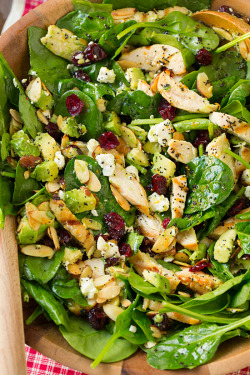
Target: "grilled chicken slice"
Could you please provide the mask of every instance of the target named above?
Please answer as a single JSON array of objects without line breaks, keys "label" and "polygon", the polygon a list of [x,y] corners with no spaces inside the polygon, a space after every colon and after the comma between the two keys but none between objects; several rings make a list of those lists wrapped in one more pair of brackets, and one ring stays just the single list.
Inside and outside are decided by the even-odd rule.
[{"label": "grilled chicken slice", "polygon": [[219,159],[229,166],[229,167],[232,171],[235,179],[236,176],[235,165],[235,163],[233,157],[229,155],[225,152],[225,148],[231,149],[230,144],[224,132],[223,134],[216,138],[215,138],[207,145],[206,150],[209,156],[213,156]]},{"label": "grilled chicken slice", "polygon": [[174,293],[179,283],[180,282],[178,278],[172,271],[168,270],[157,263],[157,261],[153,258],[148,255],[150,254],[143,253],[139,250],[138,253],[130,258],[130,262],[138,273],[142,276],[144,270],[155,272],[168,279],[170,283],[171,293]]},{"label": "grilled chicken slice", "polygon": [[167,313],[166,313],[168,317],[169,318],[186,324],[193,325],[201,323],[202,322],[196,319],[180,313],[176,312],[169,312]]},{"label": "grilled chicken slice", "polygon": [[176,272],[175,274],[178,278],[182,284],[183,284],[195,292],[200,294],[204,294],[209,292],[218,287],[222,282],[221,280],[216,277],[206,274],[203,272],[192,272],[187,268],[183,268],[182,271]]},{"label": "grilled chicken slice", "polygon": [[[242,146],[239,150],[239,155],[248,163],[250,163],[250,149],[244,146]],[[238,179],[241,173],[246,169],[245,165],[240,162],[241,161],[235,160],[235,168],[236,178]]]},{"label": "grilled chicken slice", "polygon": [[141,214],[137,217],[136,221],[136,225],[139,229],[141,234],[147,237],[150,241],[155,242],[156,242],[159,236],[163,229],[161,220],[157,217],[157,215],[146,216],[145,214]]},{"label": "grilled chicken slice", "polygon": [[149,96],[154,96],[155,94],[151,89],[150,85],[144,80],[140,79],[139,78],[138,83],[137,90],[141,90],[142,91]]},{"label": "grilled chicken slice", "polygon": [[59,223],[61,223],[66,230],[85,248],[89,258],[95,250],[95,243],[94,238],[90,232],[86,228],[76,217],[67,207],[64,202],[60,199],[53,197],[50,201],[50,206],[51,210],[55,216]]},{"label": "grilled chicken slice", "polygon": [[159,236],[157,240],[152,248],[152,251],[156,253],[163,253],[167,252],[171,250],[175,247],[176,243],[176,237],[178,230],[175,226],[172,226],[172,227],[165,229]]},{"label": "grilled chicken slice", "polygon": [[170,76],[170,72],[165,71],[160,74],[157,86],[160,93],[170,104],[177,108],[185,110],[192,113],[210,113],[217,110],[219,105],[217,104],[210,104],[208,100],[199,95],[193,91],[188,89],[183,83],[177,81]]},{"label": "grilled chicken slice", "polygon": [[111,176],[109,178],[110,183],[116,188],[123,197],[133,205],[137,207],[137,209],[143,213],[148,216],[149,214],[149,206],[146,193],[144,189],[141,185],[132,174],[128,173],[120,164],[116,164],[115,173]]},{"label": "grilled chicken slice", "polygon": [[168,140],[168,145],[169,147],[167,151],[170,156],[177,161],[181,162],[185,164],[189,163],[192,160],[197,156],[197,149],[189,142],[185,141],[181,141],[173,139],[172,138],[169,142]]},{"label": "grilled chicken slice", "polygon": [[174,177],[172,179],[172,189],[170,197],[170,203],[172,218],[182,218],[185,206],[185,204],[187,193],[188,188],[187,187],[187,179],[185,175],[180,175],[182,176]]},{"label": "grilled chicken slice", "polygon": [[250,125],[233,116],[226,114],[218,112],[213,112],[215,113],[210,114],[209,118],[211,122],[232,134],[236,135],[237,136],[245,141],[250,142]]},{"label": "grilled chicken slice", "polygon": [[189,229],[181,232],[180,231],[177,235],[176,241],[185,248],[192,251],[198,250],[198,243],[196,233],[193,227]]},{"label": "grilled chicken slice", "polygon": [[141,47],[126,53],[122,54],[118,62],[123,69],[126,69],[130,67],[137,67],[147,71],[158,72],[162,68],[166,68],[172,71],[175,75],[180,75],[186,72],[186,70],[182,54],[179,49],[168,45],[156,44],[151,46]]}]

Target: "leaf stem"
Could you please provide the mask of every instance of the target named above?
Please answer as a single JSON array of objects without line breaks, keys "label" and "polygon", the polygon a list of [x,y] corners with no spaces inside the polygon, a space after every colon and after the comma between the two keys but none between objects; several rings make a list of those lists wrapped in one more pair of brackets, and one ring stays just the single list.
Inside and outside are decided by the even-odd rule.
[{"label": "leaf stem", "polygon": [[226,148],[225,151],[226,153],[242,163],[247,169],[250,169],[250,164],[245,161],[240,155],[238,155],[230,150]]},{"label": "leaf stem", "polygon": [[44,187],[35,194],[27,199],[23,202],[15,205],[16,206],[24,205],[26,203],[33,199],[34,199],[39,196],[45,191],[46,191],[46,187]]},{"label": "leaf stem", "polygon": [[97,357],[91,364],[90,366],[93,370],[94,369],[97,367],[104,357],[104,356],[109,350],[114,342],[119,338],[120,334],[118,332],[117,334],[113,334]]},{"label": "leaf stem", "polygon": [[117,39],[119,40],[120,39],[124,36],[128,34],[130,32],[135,30],[139,28],[146,27],[151,27],[166,30],[166,26],[163,26],[159,24],[156,22],[139,22],[141,23],[134,24],[127,28],[117,35]]},{"label": "leaf stem", "polygon": [[218,48],[214,51],[214,54],[217,54],[225,51],[231,47],[232,47],[238,43],[245,40],[246,39],[250,38],[250,32],[247,33],[242,35],[233,40]]},{"label": "leaf stem", "polygon": [[1,173],[2,175],[3,176],[11,178],[16,178],[16,174],[14,173],[8,172],[4,172],[4,171]]}]

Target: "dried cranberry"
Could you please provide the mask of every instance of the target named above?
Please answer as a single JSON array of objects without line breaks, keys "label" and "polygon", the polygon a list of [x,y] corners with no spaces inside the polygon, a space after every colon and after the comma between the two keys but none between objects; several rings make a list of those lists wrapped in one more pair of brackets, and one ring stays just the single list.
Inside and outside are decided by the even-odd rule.
[{"label": "dried cranberry", "polygon": [[152,253],[151,248],[152,250],[152,244],[150,240],[146,237],[145,236],[140,247],[140,250],[143,252],[151,254]]},{"label": "dried cranberry", "polygon": [[213,56],[212,55],[209,51],[204,48],[203,48],[199,50],[196,55],[196,59],[199,64],[203,66],[206,66],[212,63]]},{"label": "dried cranberry", "polygon": [[100,330],[104,328],[105,327],[106,319],[105,313],[101,307],[95,307],[89,311],[88,319],[91,326],[96,330]]},{"label": "dried cranberry", "polygon": [[238,213],[244,209],[245,205],[246,202],[244,198],[239,198],[229,210],[228,209],[227,215],[230,216],[234,216],[238,214]]},{"label": "dried cranberry", "polygon": [[107,150],[116,148],[116,147],[120,145],[120,144],[116,136],[111,132],[105,132],[99,136],[98,141],[99,142],[101,147]]},{"label": "dried cranberry", "polygon": [[204,145],[202,146],[208,146],[206,145],[210,142],[209,135],[209,134],[207,130],[203,130],[199,131],[198,135],[195,139],[193,144],[197,149],[201,143],[202,144]]},{"label": "dried cranberry", "polygon": [[105,267],[109,267],[117,265],[120,261],[120,258],[116,257],[109,257],[111,258],[106,258],[105,261]]},{"label": "dried cranberry", "polygon": [[149,191],[153,191],[153,185],[151,183],[149,184],[145,187],[145,190]]},{"label": "dried cranberry", "polygon": [[160,322],[156,322],[154,321],[155,324],[161,332],[162,330],[163,332],[168,330],[171,326],[171,322],[168,317],[167,314],[160,314],[162,319]]},{"label": "dried cranberry", "polygon": [[165,230],[168,226],[168,225],[170,222],[171,221],[169,217],[165,218],[162,222],[162,225]]},{"label": "dried cranberry", "polygon": [[101,234],[99,234],[94,237],[95,241],[98,241],[99,237],[101,237],[106,241],[108,241],[110,239],[109,235]]},{"label": "dried cranberry", "polygon": [[68,96],[66,100],[66,106],[68,111],[71,116],[75,116],[79,115],[82,111],[84,104],[82,100],[76,95],[74,94],[72,94]]},{"label": "dried cranberry", "polygon": [[168,119],[171,121],[175,118],[176,114],[176,108],[171,105],[166,99],[162,99],[162,100],[159,106],[158,107],[158,111],[161,116],[164,120]]},{"label": "dried cranberry", "polygon": [[83,53],[85,59],[87,63],[89,59],[90,62],[95,62],[100,61],[106,58],[107,56],[107,54],[102,48],[99,44],[95,43],[90,43],[85,49]]},{"label": "dried cranberry", "polygon": [[165,177],[157,174],[154,174],[152,178],[152,185],[155,192],[160,195],[165,195],[167,191],[167,181]]},{"label": "dried cranberry", "polygon": [[202,260],[198,262],[195,265],[190,267],[189,270],[191,272],[198,272],[207,267],[209,267],[212,265],[206,260]]},{"label": "dried cranberry", "polygon": [[224,5],[223,5],[219,8],[219,12],[223,12],[233,15],[234,13],[233,9],[228,6]]},{"label": "dried cranberry", "polygon": [[[73,65],[74,65],[78,67],[82,67],[86,65],[89,65],[85,63],[86,62],[79,64],[80,59],[81,60],[85,60],[84,59],[83,51],[77,51],[73,56],[72,60],[71,60]],[[79,58],[80,56],[81,58],[81,59]]]},{"label": "dried cranberry", "polygon": [[47,236],[45,236],[42,240],[42,244],[49,247],[54,248],[54,244],[51,238]]},{"label": "dried cranberry", "polygon": [[61,135],[58,127],[56,123],[50,122],[49,121],[48,125],[45,126],[45,128],[48,134],[52,137],[57,141],[60,141]]},{"label": "dried cranberry", "polygon": [[73,77],[74,77],[83,81],[87,82],[91,82],[91,80],[89,76],[82,70],[78,70],[73,72]]},{"label": "dried cranberry", "polygon": [[105,223],[107,227],[108,231],[108,232],[113,239],[119,239],[124,235],[125,231],[125,222],[122,217],[118,214],[114,212],[110,212],[104,216]]},{"label": "dried cranberry", "polygon": [[57,233],[59,237],[59,242],[64,246],[65,246],[70,242],[72,238],[69,232],[63,228],[61,228],[57,230]]},{"label": "dried cranberry", "polygon": [[132,254],[132,250],[130,245],[126,243],[122,243],[119,247],[119,251],[121,255],[124,255],[126,257],[130,257]]}]

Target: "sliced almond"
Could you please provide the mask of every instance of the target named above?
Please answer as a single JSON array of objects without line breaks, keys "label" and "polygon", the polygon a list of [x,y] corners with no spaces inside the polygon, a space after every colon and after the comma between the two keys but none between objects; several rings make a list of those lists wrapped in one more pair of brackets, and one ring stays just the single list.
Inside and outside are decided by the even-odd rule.
[{"label": "sliced almond", "polygon": [[109,286],[105,287],[99,291],[98,296],[98,297],[102,299],[109,300],[114,298],[120,294],[120,287],[116,285],[114,286]]},{"label": "sliced almond", "polygon": [[105,304],[103,307],[103,309],[105,313],[111,320],[116,321],[117,317],[124,311],[121,307],[116,306],[112,304]]},{"label": "sliced almond", "polygon": [[88,180],[86,185],[89,190],[93,192],[99,192],[101,189],[101,184],[96,174],[91,171],[89,171],[89,180]]},{"label": "sliced almond", "polygon": [[216,27],[212,27],[213,30],[222,38],[228,41],[232,41],[233,40],[233,36],[227,31],[224,29]]},{"label": "sliced almond", "polygon": [[200,94],[209,99],[210,98],[213,96],[213,87],[211,83],[208,78],[207,74],[203,72],[202,72],[198,74],[197,79],[197,88]]},{"label": "sliced almond", "polygon": [[44,245],[32,244],[21,248],[21,251],[23,254],[35,257],[45,257],[52,258],[54,254],[55,250],[50,247]]},{"label": "sliced almond", "polygon": [[28,170],[24,172],[24,179],[28,179],[30,176],[31,172]]},{"label": "sliced almond", "polygon": [[46,211],[44,212],[50,211],[50,206],[48,201],[45,201],[41,203],[37,206],[37,209],[40,211]]},{"label": "sliced almond", "polygon": [[67,267],[68,272],[73,275],[80,275],[81,273],[81,271],[78,265],[76,264],[69,264]]},{"label": "sliced almond", "polygon": [[36,113],[37,113],[37,116],[40,121],[45,125],[48,125],[49,123],[48,119],[45,117],[41,109],[38,109]]},{"label": "sliced almond", "polygon": [[162,253],[171,250],[174,246],[175,248],[176,242],[177,228],[173,226],[172,227],[165,229],[159,236],[152,249],[152,251],[158,253]]},{"label": "sliced almond", "polygon": [[81,272],[80,271],[81,275],[81,278],[85,278],[87,277],[91,278],[93,274],[92,270],[91,269],[89,266],[86,266],[82,267],[82,265],[83,261],[81,261],[77,263],[78,266]]},{"label": "sliced almond", "polygon": [[64,134],[61,141],[61,149],[62,149],[66,148],[69,144],[69,138],[68,136]]},{"label": "sliced almond", "polygon": [[10,111],[9,111],[14,120],[20,124],[23,124],[23,121],[19,112],[14,109],[10,109]]},{"label": "sliced almond", "polygon": [[52,240],[54,244],[56,250],[58,251],[60,249],[60,245],[56,229],[52,226],[47,229],[47,231],[49,236]]},{"label": "sliced almond", "polygon": [[70,141],[69,145],[71,146],[75,146],[79,148],[82,151],[83,155],[88,155],[88,149],[86,143],[85,143],[81,141]]},{"label": "sliced almond", "polygon": [[121,137],[129,147],[134,148],[137,146],[138,141],[135,135],[132,130],[127,127],[123,125],[120,128],[121,133]]},{"label": "sliced almond", "polygon": [[118,137],[118,140],[120,144],[116,148],[116,149],[118,152],[126,157],[126,156],[131,149],[121,137]]},{"label": "sliced almond", "polygon": [[54,193],[59,190],[60,190],[60,177],[57,177],[57,178],[50,182],[47,182],[45,185],[46,189],[48,192],[53,194]]},{"label": "sliced almond", "polygon": [[121,298],[121,303],[122,307],[127,308],[131,305],[131,301],[127,299]]},{"label": "sliced almond", "polygon": [[129,202],[125,199],[113,185],[110,185],[111,190],[117,202],[125,211],[129,211],[130,210],[130,206]]},{"label": "sliced almond", "polygon": [[35,231],[39,230],[41,223],[34,218],[32,214],[37,211],[38,211],[36,206],[29,202],[25,205],[26,212],[28,219],[28,221],[30,225]]},{"label": "sliced almond", "polygon": [[84,184],[88,181],[89,181],[90,176],[88,167],[88,163],[86,161],[82,160],[78,160],[76,159],[74,163],[74,171],[76,176],[81,183]]},{"label": "sliced almond", "polygon": [[104,276],[97,277],[94,281],[94,283],[95,287],[99,288],[105,286],[112,281],[114,281],[114,277],[113,277],[109,275],[102,275]]},{"label": "sliced almond", "polygon": [[145,312],[149,307],[150,300],[148,298],[144,298],[143,301],[142,308]]},{"label": "sliced almond", "polygon": [[54,221],[54,219],[52,219],[45,213],[47,212],[37,210],[36,211],[32,211],[29,213],[30,217],[42,224],[45,225],[52,225]]},{"label": "sliced almond", "polygon": [[97,155],[99,155],[103,153],[103,151],[100,145],[98,145],[95,149],[92,154],[92,157],[95,159]]},{"label": "sliced almond", "polygon": [[152,332],[153,337],[157,338],[161,338],[162,336],[162,334],[160,330],[155,326],[151,325],[150,328],[150,329]]}]

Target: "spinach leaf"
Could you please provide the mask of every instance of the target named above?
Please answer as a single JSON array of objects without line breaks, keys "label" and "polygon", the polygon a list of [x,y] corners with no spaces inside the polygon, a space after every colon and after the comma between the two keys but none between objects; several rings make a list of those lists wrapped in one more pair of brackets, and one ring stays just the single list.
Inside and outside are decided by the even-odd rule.
[{"label": "spinach leaf", "polygon": [[[0,87],[5,88],[5,93],[7,97],[7,98],[14,106],[18,107],[19,91],[19,90],[23,90],[21,83],[20,83],[15,75],[9,66],[7,62],[3,56],[1,52],[0,53],[0,62],[2,70],[1,75],[3,74],[4,84],[4,85]],[[3,91],[3,104],[5,101],[4,96],[5,96]],[[2,82],[0,83],[3,83],[3,79]],[[15,81],[15,86],[14,84]]]},{"label": "spinach leaf", "polygon": [[126,242],[130,245],[134,255],[135,254],[138,252],[138,251],[141,245],[144,238],[144,236],[140,235],[136,232],[130,232],[127,238],[127,240]]},{"label": "spinach leaf", "polygon": [[141,0],[104,0],[103,3],[106,4],[112,4],[113,8],[113,9],[117,9],[129,7],[133,7],[137,9],[139,11],[145,12],[149,11],[153,9],[164,9],[168,7],[173,6],[177,4],[177,0],[149,0],[145,1]]},{"label": "spinach leaf", "polygon": [[166,278],[161,276],[158,274],[156,274],[155,283],[155,285],[152,284],[143,279],[143,278],[131,270],[128,276],[128,280],[131,286],[138,294],[142,294],[142,296],[151,296],[153,300],[152,294],[156,294],[159,293],[165,298],[167,293],[168,295],[170,292],[170,286],[169,282]]},{"label": "spinach leaf", "polygon": [[23,276],[28,280],[33,280],[38,282],[44,284],[48,283],[55,275],[60,265],[64,255],[64,249],[62,248],[55,253],[52,259],[35,257],[30,256],[26,256],[23,266]]},{"label": "spinach leaf", "polygon": [[40,306],[45,310],[56,325],[62,325],[67,328],[69,327],[69,320],[68,315],[62,304],[55,298],[51,292],[40,285],[36,282],[32,282],[22,279],[21,280],[21,285],[25,288],[29,295],[31,295]]},{"label": "spinach leaf", "polygon": [[142,91],[138,90],[133,92],[123,92],[119,94],[109,102],[107,106],[107,110],[114,111],[119,114],[124,115],[129,115],[133,119],[149,118],[152,115],[159,117],[158,107],[160,103],[161,99],[160,93],[155,95],[156,96],[150,97]]},{"label": "spinach leaf", "polygon": [[48,89],[50,92],[55,93],[57,88],[56,81],[57,80],[70,77],[69,71],[67,70],[67,66],[68,62],[64,59],[54,54],[45,47],[39,40],[46,35],[46,30],[42,29],[38,27],[28,27],[28,36],[30,56],[30,60],[31,70],[36,72],[36,73]]},{"label": "spinach leaf", "polygon": [[56,25],[60,28],[64,28],[69,30],[79,37],[89,41],[93,40],[98,39],[104,34],[106,30],[111,28],[114,24],[112,16],[109,12],[95,12],[87,14],[80,11],[74,11],[69,13],[65,16],[57,21]]},{"label": "spinach leaf", "polygon": [[4,71],[1,64],[1,59],[0,62],[0,95],[1,99],[0,104],[0,136],[4,133],[8,131],[10,118],[9,111],[8,99],[6,94],[5,83]]},{"label": "spinach leaf", "polygon": [[177,0],[177,5],[188,8],[190,10],[193,12],[199,11],[200,10],[207,9],[210,7],[211,3],[212,0],[191,0],[193,1],[187,0]]},{"label": "spinach leaf", "polygon": [[231,279],[234,277],[230,271],[230,264],[229,262],[225,263],[220,263],[214,259],[214,249],[215,243],[216,242],[212,243],[207,251],[207,252],[209,256],[211,264],[212,262],[212,267],[208,267],[209,271],[220,279],[224,281],[228,281],[226,280]]},{"label": "spinach leaf", "polygon": [[154,338],[151,330],[150,327],[152,324],[151,320],[149,318],[145,313],[145,312],[140,311],[137,309],[135,309],[132,314],[132,318],[135,323],[141,328],[145,335],[147,339],[147,341],[155,341],[155,338]]},{"label": "spinach leaf", "polygon": [[213,88],[213,95],[210,101],[215,102],[220,102],[223,97],[223,101],[224,99],[224,98],[230,89],[234,86],[237,81],[237,77],[233,76],[229,77],[226,77],[216,81],[212,82]]},{"label": "spinach leaf", "polygon": [[237,102],[237,100],[243,104],[241,105],[245,105],[246,103],[246,98],[249,97],[250,93],[250,80],[239,80],[236,85],[234,85],[231,89],[229,93],[228,104],[236,100]]},{"label": "spinach leaf", "polygon": [[230,307],[235,308],[240,306],[250,300],[250,281],[249,281],[241,287],[235,294],[232,299],[231,304],[230,302]]},{"label": "spinach leaf", "polygon": [[39,316],[44,313],[43,309],[39,306],[37,306],[33,313],[25,320],[25,324],[28,325],[32,324],[38,316]]},{"label": "spinach leaf", "polygon": [[89,96],[84,93],[77,90],[70,90],[63,94],[56,104],[55,109],[55,114],[65,116],[70,116],[67,109],[66,105],[66,101],[67,97],[73,94],[77,96],[83,101],[84,105],[82,112],[76,118],[77,121],[85,125],[87,129],[87,133],[84,137],[85,140],[88,140],[92,138],[96,139],[104,132],[103,119],[101,113],[94,102]]},{"label": "spinach leaf", "polygon": [[173,226],[173,225],[177,226],[180,231],[183,231],[189,229],[206,221],[214,217],[215,213],[214,209],[211,208],[206,211],[200,212],[198,212],[192,215],[186,215],[182,218],[175,218],[171,220],[168,226],[169,227]]},{"label": "spinach leaf", "polygon": [[209,302],[200,305],[194,306],[192,307],[192,311],[201,314],[206,314],[206,315],[210,314],[214,314],[224,310],[229,306],[230,302],[230,295],[227,293],[225,293],[218,298],[217,298],[212,301],[207,301]]},{"label": "spinach leaf", "polygon": [[[69,318],[70,322],[70,326],[67,330],[64,326],[60,326],[60,330],[63,336],[68,343],[76,350],[88,358],[95,359],[98,353],[102,351],[105,346],[112,336],[107,330],[95,331],[85,319],[73,316]],[[102,359],[102,361],[107,363],[119,361],[124,359],[130,356],[137,350],[138,346],[131,343],[124,339],[118,338],[115,343],[111,346],[111,350],[107,351]]]},{"label": "spinach leaf", "polygon": [[77,304],[84,307],[88,306],[88,304],[86,300],[82,294],[80,290],[78,281],[76,279],[72,279],[67,281],[61,280],[53,280],[51,284],[51,290],[52,290],[54,294],[63,299],[70,299],[74,300]]},{"label": "spinach leaf", "polygon": [[234,186],[234,178],[231,169],[223,162],[217,158],[212,156],[203,156],[200,158],[196,158],[187,164],[187,171],[188,185],[190,193],[187,199],[185,213],[190,214],[200,211],[204,211],[223,202],[228,197]]},{"label": "spinach leaf", "polygon": [[[178,369],[183,367],[191,369],[207,362],[213,357],[220,343],[233,336],[231,335],[225,335],[229,332],[233,332],[236,328],[243,326],[246,322],[249,323],[250,319],[249,316],[233,323],[223,326],[219,326],[216,324],[211,324],[204,323],[186,328],[181,333],[179,332],[163,340],[153,348],[147,351],[147,360],[150,365],[158,369]],[[239,334],[238,330],[235,334]]]},{"label": "spinach leaf", "polygon": [[174,272],[182,271],[181,267],[180,267],[177,265],[173,263],[167,262],[163,261],[165,260],[157,259],[157,262],[165,268]]},{"label": "spinach leaf", "polygon": [[79,10],[83,13],[100,12],[111,12],[112,10],[112,6],[107,4],[105,4],[93,3],[87,0],[73,0],[73,5],[75,10]]},{"label": "spinach leaf", "polygon": [[4,133],[2,134],[1,147],[1,158],[3,162],[8,156],[10,151],[10,145],[11,135],[8,133]]},{"label": "spinach leaf", "polygon": [[[77,215],[78,218],[86,217],[91,218],[100,222],[104,225],[104,215],[109,212],[113,211],[118,213],[125,221],[128,226],[133,225],[135,218],[135,210],[133,207],[130,211],[126,211],[122,209],[115,199],[111,191],[109,182],[107,177],[103,176],[101,168],[98,164],[93,158],[86,156],[77,156],[76,159],[84,160],[88,163],[88,167],[92,172],[96,174],[101,183],[101,190],[95,194],[99,200],[96,209],[98,216],[94,217],[91,213],[87,211],[81,214]],[[65,169],[64,178],[65,178],[66,190],[79,189],[81,185],[82,185],[73,172],[74,170],[74,161],[72,158],[68,163]]]},{"label": "spinach leaf", "polygon": [[234,228],[236,229],[237,233],[240,243],[241,250],[238,255],[239,259],[240,258],[245,254],[250,254],[250,222],[239,222],[241,223],[237,223]]},{"label": "spinach leaf", "polygon": [[228,114],[244,120],[249,123],[250,121],[250,113],[246,107],[238,100],[235,100],[231,102],[232,103],[226,105],[225,107],[221,108],[221,112],[226,113]]},{"label": "spinach leaf", "polygon": [[14,215],[18,214],[12,211],[13,208],[11,203],[10,203],[12,199],[13,186],[13,182],[9,179],[5,177],[1,176],[0,177],[0,228],[4,229],[4,226],[5,216],[9,214]]},{"label": "spinach leaf", "polygon": [[21,167],[19,162],[18,162],[16,170],[16,176],[14,188],[13,198],[12,203],[17,205],[23,202],[27,199],[34,195],[34,191],[40,189],[41,187],[40,183],[38,182],[34,179],[30,177],[31,178],[25,179],[24,176],[25,168]]}]

